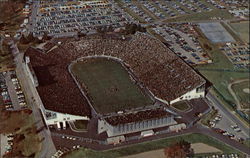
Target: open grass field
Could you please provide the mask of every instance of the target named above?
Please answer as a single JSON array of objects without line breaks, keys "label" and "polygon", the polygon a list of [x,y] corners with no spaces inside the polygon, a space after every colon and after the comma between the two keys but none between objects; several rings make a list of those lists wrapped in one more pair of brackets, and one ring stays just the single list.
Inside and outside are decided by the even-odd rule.
[{"label": "open grass field", "polygon": [[240,37],[244,42],[249,43],[249,21],[244,21],[246,22],[231,23],[230,22],[230,26],[235,30],[233,31],[237,32]]},{"label": "open grass field", "polygon": [[[133,155],[121,157],[119,158],[155,158],[153,157],[158,158],[166,158],[165,154],[164,153],[164,149],[157,149],[159,150],[154,150],[141,153]],[[193,143],[195,144],[191,144],[191,148],[193,149],[195,154],[199,154],[212,153],[222,153],[221,151],[216,148],[203,143]]]},{"label": "open grass field", "polygon": [[158,149],[162,149],[166,147],[182,140],[184,140],[190,143],[203,143],[222,151],[224,153],[239,153],[239,152],[223,143],[219,141],[205,135],[199,134],[189,134],[185,135],[173,137],[170,137],[159,140],[151,141],[133,145],[122,148],[111,150],[99,152],[96,152],[92,150],[88,149],[81,148],[80,150],[69,153],[63,157],[66,158],[81,158],[85,157],[90,158],[116,158],[124,156],[132,155],[144,152],[156,150]]},{"label": "open grass field", "polygon": [[75,127],[78,129],[87,129],[88,121],[86,120],[76,120],[74,123]]},{"label": "open grass field", "polygon": [[184,101],[182,102],[178,102],[171,105],[172,106],[178,110],[183,111],[184,111],[188,110],[190,106],[185,102]]},{"label": "open grass field", "polygon": [[250,91],[249,93],[250,89],[249,91],[250,88],[249,81],[244,81],[246,82],[243,82],[235,84],[232,85],[232,88],[240,102],[243,108],[248,108],[249,110],[250,100]]},{"label": "open grass field", "polygon": [[2,109],[1,100],[0,103],[0,133],[14,133],[13,149],[12,153],[6,155],[6,158],[19,157],[38,157],[38,154],[41,148],[41,139],[39,133],[38,133],[30,110],[12,111],[6,111]]},{"label": "open grass field", "polygon": [[219,18],[228,19],[232,19],[233,17],[227,10],[215,9],[213,10],[208,12],[194,13],[186,15],[170,18],[164,21],[165,22],[190,22],[195,21],[210,20],[210,19],[215,17]]},{"label": "open grass field", "polygon": [[219,150],[216,148],[206,144],[202,143],[193,143],[195,144],[191,144],[191,148],[194,149],[194,153],[197,154],[212,153],[221,153],[221,150]]},{"label": "open grass field", "polygon": [[[196,66],[195,68],[208,80],[212,83],[216,90],[220,92],[223,97],[229,102],[234,103],[235,101],[230,93],[228,89],[228,84],[235,80],[249,78],[249,73],[247,73],[247,69],[235,69],[234,66],[228,59],[224,54],[225,53],[221,52],[218,45],[212,43],[198,30],[200,33],[199,42],[200,40],[201,44],[206,51],[209,55],[213,62],[212,64],[202,65]],[[207,48],[203,46],[207,44],[209,48],[210,46],[210,49],[205,49]],[[229,71],[223,71],[225,70],[231,70]],[[245,71],[243,72],[240,71]]]},{"label": "open grass field", "polygon": [[73,65],[72,66],[72,71],[80,83],[80,85],[86,85],[87,89],[88,96],[92,103],[92,104],[96,111],[103,114],[112,112],[116,112],[127,109],[145,106],[149,105],[153,103],[151,99],[131,80],[129,75],[126,69],[119,63],[115,61],[101,58],[96,58],[94,59],[88,59],[87,62],[79,62]]},{"label": "open grass field", "polygon": [[201,123],[207,126],[209,126],[209,121],[210,121],[215,118],[218,113],[219,112],[213,109],[210,111],[210,112],[203,117],[202,116]]},{"label": "open grass field", "polygon": [[152,157],[159,158],[166,158],[165,154],[164,153],[164,149],[157,149],[159,150],[155,150],[144,152],[137,154],[127,156],[119,157],[122,158],[154,158]]}]

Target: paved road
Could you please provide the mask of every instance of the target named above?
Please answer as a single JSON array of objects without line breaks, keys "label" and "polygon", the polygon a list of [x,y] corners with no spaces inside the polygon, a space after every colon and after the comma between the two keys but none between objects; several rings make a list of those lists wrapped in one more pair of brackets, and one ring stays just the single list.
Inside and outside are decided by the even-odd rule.
[{"label": "paved road", "polygon": [[206,71],[212,71],[225,72],[234,72],[245,73],[249,73],[249,71],[248,70],[244,70],[230,69],[209,69],[201,68],[197,68],[197,70],[201,71],[199,70]]},{"label": "paved road", "polygon": [[[242,144],[234,140],[230,139],[230,138],[219,133],[217,133],[213,130],[209,128],[204,127],[201,125],[197,125],[195,126],[177,133],[175,132],[158,135],[150,136],[152,137],[147,137],[137,140],[131,140],[131,141],[116,145],[117,146],[111,145],[107,145],[99,144],[95,142],[96,141],[92,142],[86,140],[81,137],[68,134],[66,134],[56,133],[56,131],[52,132],[52,135],[54,140],[58,146],[59,147],[66,147],[70,149],[75,145],[79,145],[99,151],[112,149],[122,147],[128,146],[133,144],[147,141],[158,140],[166,138],[180,136],[186,134],[194,133],[198,133],[210,136],[217,140],[226,144],[233,148],[242,152],[243,153],[250,155],[250,151],[249,148]],[[77,140],[62,138],[62,136],[74,137]]]},{"label": "paved road", "polygon": [[234,140],[233,140],[226,136],[221,135],[223,134],[217,133],[213,130],[209,128],[204,127],[204,126],[199,125],[198,124],[197,129],[195,129],[196,132],[204,134],[212,137],[236,149],[250,156],[250,151],[248,147]]},{"label": "paved road", "polygon": [[6,136],[5,136],[2,134],[0,134],[0,157],[3,157],[4,153],[6,152],[5,147],[7,144],[7,140]]},{"label": "paved road", "polygon": [[39,5],[39,1],[35,1],[37,0],[33,1],[32,7],[31,10],[31,15],[29,19],[30,23],[29,21],[29,25],[27,25],[28,32],[29,31],[33,32],[31,31],[33,31],[36,24],[36,20],[38,12]]},{"label": "paved road", "polygon": [[[23,62],[23,53],[20,53],[16,54],[16,52],[14,52],[15,56],[16,67],[16,72],[22,86],[24,93],[25,91],[27,104],[28,106],[29,104],[32,109],[36,124],[37,128],[39,129],[45,126],[43,121],[43,117],[41,114],[40,109],[41,101],[37,91],[30,78],[27,74],[28,74],[26,67]],[[50,158],[56,151],[55,147],[52,140],[50,132],[48,129],[44,129],[40,133],[44,139],[42,142],[42,148],[40,154],[40,158]]]},{"label": "paved road", "polygon": [[249,137],[249,128],[242,122],[233,114],[223,105],[219,102],[217,98],[210,93],[208,93],[207,96],[208,100],[212,102],[215,107],[216,108],[221,112],[219,113],[224,113],[228,118],[230,120],[239,126],[244,134],[245,134],[248,139]]}]

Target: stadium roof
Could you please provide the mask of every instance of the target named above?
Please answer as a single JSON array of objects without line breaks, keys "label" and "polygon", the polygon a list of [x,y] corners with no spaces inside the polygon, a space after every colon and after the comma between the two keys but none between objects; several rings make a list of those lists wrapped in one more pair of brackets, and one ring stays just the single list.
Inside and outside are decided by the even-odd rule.
[{"label": "stadium roof", "polygon": [[89,106],[68,71],[68,65],[74,60],[80,57],[99,55],[113,56],[122,59],[131,69],[134,74],[142,84],[146,86],[155,96],[164,100],[169,101],[173,100],[201,85],[205,83],[205,80],[183,61],[159,41],[145,34],[137,34],[125,40],[116,36],[113,40],[111,35],[107,38],[97,35],[87,36],[77,41],[70,39],[62,44],[57,48],[52,50],[48,53],[37,52],[30,48],[26,53],[27,56],[30,56],[31,62],[39,82],[38,91],[46,109],[52,110],[60,112],[81,115],[89,114]]}]

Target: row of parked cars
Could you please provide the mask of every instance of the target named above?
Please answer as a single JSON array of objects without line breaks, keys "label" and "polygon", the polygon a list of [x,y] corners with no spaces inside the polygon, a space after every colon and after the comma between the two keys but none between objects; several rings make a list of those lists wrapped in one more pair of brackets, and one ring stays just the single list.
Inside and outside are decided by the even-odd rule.
[{"label": "row of parked cars", "polygon": [[[159,25],[158,25],[154,28],[153,29],[156,33],[163,37],[167,43],[170,49],[183,59],[188,63],[192,65],[209,63],[209,59],[207,55],[201,47],[199,43],[193,34],[193,31],[188,32],[188,33],[181,31],[182,29],[175,28],[175,25],[172,26],[171,24],[165,25],[161,24]],[[187,25],[187,27],[192,27],[192,25]]]},{"label": "row of parked cars", "polygon": [[0,90],[3,102],[4,105],[6,110],[13,110],[13,107],[11,99],[8,91],[8,87],[7,87],[3,73],[0,73]]},{"label": "row of parked cars", "polygon": [[143,5],[145,7],[155,15],[159,18],[162,19],[166,18],[165,14],[164,14],[152,4],[147,0],[145,1],[141,1],[141,2]]},{"label": "row of parked cars", "polygon": [[239,158],[239,155],[235,153],[230,153],[232,154],[215,154],[208,156],[200,156],[200,158]]},{"label": "row of parked cars", "polygon": [[230,61],[234,64],[235,68],[249,68],[250,66],[250,55],[249,46],[247,44],[239,45],[241,44],[231,43],[226,43],[226,44],[220,47],[220,50],[227,56]]},{"label": "row of parked cars", "polygon": [[5,153],[3,154],[5,155],[11,152],[11,151],[13,147],[13,145],[14,135],[11,133],[6,135],[7,139],[7,144],[5,144],[4,149]]},{"label": "row of parked cars", "polygon": [[135,13],[141,18],[145,21],[147,22],[151,22],[154,20],[141,9],[136,5],[131,2],[131,0],[123,0],[124,5],[125,4],[124,8],[128,8]]},{"label": "row of parked cars", "polygon": [[[26,108],[27,105],[26,102],[25,96],[21,88],[21,86],[18,79],[17,80],[16,72],[14,71],[10,71],[6,72],[0,73],[0,91],[2,98],[6,110],[14,110],[14,105],[13,107],[13,102],[17,101],[17,103],[14,103],[15,104],[19,104],[21,108]],[[10,95],[9,88],[7,85],[6,78],[6,74],[8,73],[10,75],[11,81],[13,85],[14,89],[14,91],[12,95]],[[15,99],[10,97],[16,97]],[[17,94],[14,94],[15,93]]]},{"label": "row of parked cars", "polygon": [[[240,142],[243,142],[245,140],[242,138],[238,138],[233,134],[228,132],[228,131],[217,128],[213,128],[215,131],[223,135],[224,136],[226,136],[230,138],[231,139],[233,139]],[[236,125],[231,125],[231,128],[233,128],[233,130],[237,132],[241,132],[241,129]]]},{"label": "row of parked cars", "polygon": [[[114,27],[118,27],[122,26],[126,23],[132,21],[132,18],[126,13],[118,7],[116,7],[114,3],[107,1],[103,2],[101,6],[95,5],[96,1],[91,4],[87,2],[83,2],[79,3],[79,7],[74,7],[74,9],[69,9],[73,7],[66,2],[58,3],[51,5],[48,4],[46,7],[40,7],[36,20],[35,35],[41,35],[46,32],[49,34],[61,34],[69,32],[76,32],[77,30],[92,31],[96,29],[96,27],[113,25]],[[80,8],[83,4],[81,3],[86,3],[86,7]],[[49,10],[46,8],[55,8]]]},{"label": "row of parked cars", "polygon": [[222,115],[218,114],[217,114],[215,118],[211,121],[210,120],[209,124],[211,127],[215,127],[216,123],[217,123],[222,119]]},{"label": "row of parked cars", "polygon": [[11,75],[11,80],[15,88],[18,100],[19,105],[23,108],[26,107],[26,103],[25,96],[22,90],[20,85],[19,80],[18,80],[16,75],[14,71],[14,74]]},{"label": "row of parked cars", "polygon": [[184,6],[190,10],[194,12],[210,11],[212,10],[212,9],[203,3],[198,0],[180,0],[180,3]]}]

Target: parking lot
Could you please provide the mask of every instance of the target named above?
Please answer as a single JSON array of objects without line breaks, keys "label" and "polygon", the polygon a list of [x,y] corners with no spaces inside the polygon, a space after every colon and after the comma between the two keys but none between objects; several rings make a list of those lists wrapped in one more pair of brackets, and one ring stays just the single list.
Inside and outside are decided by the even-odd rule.
[{"label": "parking lot", "polygon": [[89,31],[95,30],[98,26],[113,26],[114,28],[122,26],[126,23],[134,21],[131,17],[116,5],[115,1],[99,0],[97,1],[90,1],[88,2],[84,1],[58,2],[54,2],[40,1],[37,8],[37,15],[32,15],[37,17],[33,20],[35,20],[35,24],[34,31],[37,36],[47,33],[50,35],[62,34],[72,32],[76,32],[81,31],[85,33]]},{"label": "parking lot", "polygon": [[0,157],[2,157],[6,154],[10,152],[12,150],[13,142],[13,138],[14,138],[13,134],[6,134],[8,135],[4,134],[0,134]]},{"label": "parking lot", "polygon": [[182,58],[188,63],[192,65],[210,63],[211,61],[205,52],[201,47],[199,41],[198,43],[197,37],[198,35],[194,29],[194,24],[183,23],[181,24],[170,24],[166,25],[160,24],[162,25],[156,25],[156,27],[152,29],[158,34],[163,37],[169,46],[169,48],[173,50],[176,54]]},{"label": "parking lot", "polygon": [[241,45],[233,43],[227,43],[220,48],[222,51],[234,65],[236,69],[237,68],[250,68],[250,55],[249,46],[247,44]]},{"label": "parking lot", "polygon": [[240,141],[244,139],[244,140],[248,138],[248,136],[242,132],[238,125],[234,123],[234,122],[227,118],[224,113],[218,113],[209,123],[211,127],[215,129],[216,131],[220,133],[226,137],[228,137],[235,140]]},{"label": "parking lot", "polygon": [[21,87],[16,75],[15,71],[10,71],[6,72],[0,73],[0,92],[3,99],[4,105],[6,110],[19,110],[26,107],[26,103],[25,96],[22,91]]},{"label": "parking lot", "polygon": [[186,0],[171,1],[163,0],[165,1],[159,0],[143,0],[139,1],[125,0],[121,0],[124,5],[124,7],[128,8],[133,12],[139,16],[146,22],[152,22],[152,21],[164,19],[176,17],[198,12],[205,12],[210,11],[214,9],[216,4],[211,4],[207,1],[191,0],[192,1]]}]

